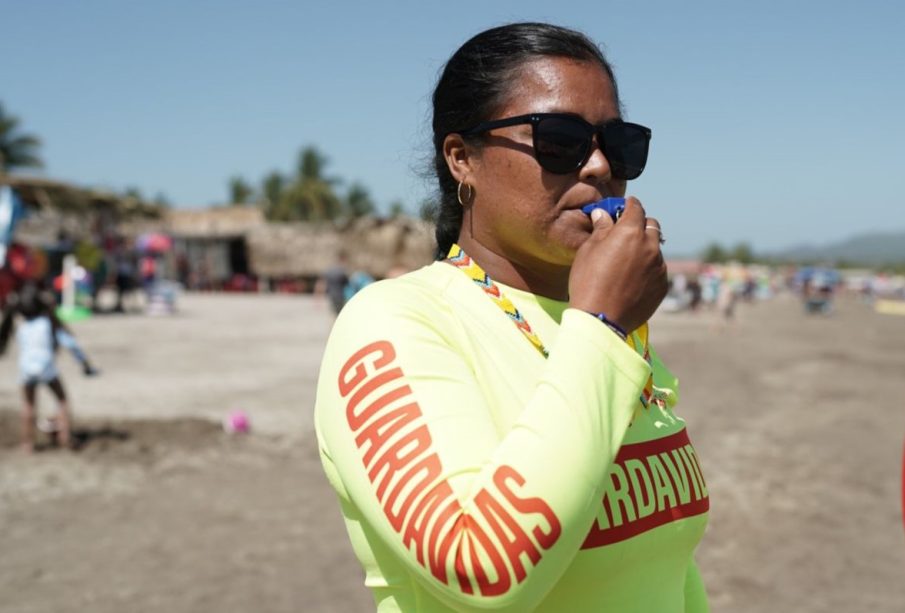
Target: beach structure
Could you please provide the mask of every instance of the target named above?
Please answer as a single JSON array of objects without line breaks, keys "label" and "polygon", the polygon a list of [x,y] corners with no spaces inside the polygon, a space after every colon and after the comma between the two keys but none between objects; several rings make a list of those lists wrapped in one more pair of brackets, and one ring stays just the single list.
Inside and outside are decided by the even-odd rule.
[{"label": "beach structure", "polygon": [[268,222],[259,207],[252,205],[215,206],[204,208],[167,208],[130,197],[44,178],[1,176],[0,183],[13,187],[28,209],[28,215],[16,226],[16,241],[60,257],[89,243],[108,255],[121,244],[139,252],[157,236],[167,236],[166,249],[155,249],[163,275],[177,279],[190,289],[308,291],[319,276],[345,252],[350,268],[380,278],[429,264],[433,255],[433,225],[404,215],[387,219],[367,217],[326,222]]},{"label": "beach structure", "polygon": [[259,276],[271,279],[295,278],[313,280],[338,261],[341,253],[345,254],[350,269],[363,271],[376,278],[388,277],[397,269],[411,270],[430,263],[433,253],[433,227],[426,222],[402,216],[389,219],[365,217],[337,225],[302,222],[270,223],[252,230],[247,236],[251,266]]},{"label": "beach structure", "polygon": [[238,279],[249,279],[254,276],[254,271],[250,269],[248,260],[247,237],[250,231],[267,224],[260,209],[254,206],[234,205],[196,209],[173,209],[166,212],[160,230],[173,238],[173,249],[168,259],[169,267],[175,271],[181,282],[189,288],[204,289],[249,289],[241,286],[231,287]]},{"label": "beach structure", "polygon": [[72,240],[89,239],[105,231],[113,232],[127,222],[152,224],[159,224],[165,209],[158,205],[146,202],[134,197],[114,193],[107,190],[88,188],[61,181],[37,177],[0,174],[0,185],[7,185],[13,188],[27,209],[28,215],[17,224],[16,240],[34,246],[53,245],[63,233]]},{"label": "beach structure", "polygon": [[167,211],[162,229],[173,237],[175,254],[184,253],[190,267],[189,276],[197,281],[201,288],[309,291],[316,279],[345,252],[350,268],[364,271],[377,278],[385,277],[399,269],[410,270],[430,263],[433,251],[433,227],[427,223],[403,216],[387,219],[370,217],[334,222],[268,222],[257,207],[241,205],[192,210],[186,209]]}]

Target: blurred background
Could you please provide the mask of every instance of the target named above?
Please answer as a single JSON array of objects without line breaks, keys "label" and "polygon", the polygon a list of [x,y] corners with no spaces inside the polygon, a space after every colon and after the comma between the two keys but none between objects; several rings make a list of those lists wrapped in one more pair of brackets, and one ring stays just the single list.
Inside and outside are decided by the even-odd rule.
[{"label": "blurred background", "polygon": [[[6,535],[0,563],[0,611],[368,610],[373,607],[342,527],[339,508],[319,469],[311,421],[317,370],[338,295],[344,300],[366,284],[427,265],[433,258],[430,95],[444,61],[467,37],[510,21],[549,21],[582,30],[600,44],[615,68],[627,118],[653,128],[650,165],[628,188],[663,225],[672,290],[655,318],[652,341],[682,381],[682,407],[710,484],[714,508],[699,558],[715,611],[902,610],[905,557],[901,508],[905,383],[905,172],[905,81],[905,10],[896,2],[625,3],[463,2],[447,5],[416,3],[153,2],[0,2],[0,297],[5,303],[26,280],[44,285],[96,373],[89,373],[76,352],[58,358],[75,417],[76,451],[55,447],[52,427],[38,433],[37,454],[20,454],[20,393],[13,343],[0,362],[0,522]],[[54,399],[44,390],[38,397],[39,426],[53,413]]]}]

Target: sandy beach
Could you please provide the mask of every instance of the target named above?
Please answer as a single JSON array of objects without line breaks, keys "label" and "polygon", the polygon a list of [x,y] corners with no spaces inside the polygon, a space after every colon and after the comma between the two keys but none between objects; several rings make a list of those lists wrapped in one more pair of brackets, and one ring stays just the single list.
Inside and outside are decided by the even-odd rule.
[{"label": "sandy beach", "polygon": [[[279,295],[184,295],[174,316],[104,315],[74,324],[75,333],[102,370],[100,378],[84,378],[68,354],[58,360],[73,403],[79,447],[74,453],[46,447],[28,458],[18,450],[19,395],[14,348],[0,362],[0,611],[22,613],[73,611],[122,612],[369,611],[374,607],[345,534],[337,503],[320,470],[312,424],[317,369],[332,319],[325,303],[314,298]],[[753,612],[902,611],[905,600],[905,545],[900,496],[905,414],[905,317],[881,314],[853,299],[840,300],[831,316],[805,316],[796,299],[783,295],[768,303],[742,304],[732,325],[719,327],[715,313],[657,314],[651,336],[661,356],[681,379],[680,413],[686,418],[711,491],[711,522],[698,556],[714,611]],[[224,434],[220,420],[233,409],[249,414],[253,432],[245,436]],[[53,407],[49,392],[42,390],[39,401],[44,412]]]}]

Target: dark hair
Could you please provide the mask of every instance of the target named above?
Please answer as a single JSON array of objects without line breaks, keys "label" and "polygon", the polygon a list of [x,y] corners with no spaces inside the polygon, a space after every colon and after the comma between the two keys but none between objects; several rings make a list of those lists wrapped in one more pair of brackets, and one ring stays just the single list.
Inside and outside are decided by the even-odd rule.
[{"label": "dark hair", "polygon": [[618,107],[619,103],[618,90],[612,68],[598,47],[582,33],[558,26],[541,23],[514,23],[487,30],[475,36],[462,45],[446,63],[433,94],[433,121],[434,169],[439,185],[439,201],[436,219],[437,260],[444,258],[451,246],[458,238],[463,218],[463,211],[457,200],[457,184],[448,167],[442,150],[445,137],[451,133],[465,129],[487,120],[505,101],[511,86],[510,80],[526,62],[542,57],[560,57],[599,63],[612,83]]},{"label": "dark hair", "polygon": [[42,292],[41,286],[37,283],[33,281],[26,281],[18,292],[18,310],[26,319],[30,320],[49,313],[49,307],[45,301]]}]

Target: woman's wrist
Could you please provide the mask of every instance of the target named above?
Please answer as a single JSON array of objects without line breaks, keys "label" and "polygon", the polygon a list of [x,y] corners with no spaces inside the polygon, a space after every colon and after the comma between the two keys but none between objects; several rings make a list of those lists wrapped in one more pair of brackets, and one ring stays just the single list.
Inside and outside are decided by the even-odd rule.
[{"label": "woman's wrist", "polygon": [[598,312],[586,311],[601,322],[622,339],[626,341],[628,334],[626,330],[618,324],[613,321],[603,312]]}]

